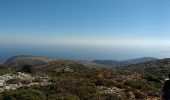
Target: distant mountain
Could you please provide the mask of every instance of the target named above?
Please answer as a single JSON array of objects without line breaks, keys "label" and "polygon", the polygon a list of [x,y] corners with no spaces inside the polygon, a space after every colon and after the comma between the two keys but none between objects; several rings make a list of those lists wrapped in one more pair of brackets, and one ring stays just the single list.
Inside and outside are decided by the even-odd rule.
[{"label": "distant mountain", "polygon": [[157,58],[149,57],[141,57],[143,58],[139,58],[127,60],[121,61],[124,62],[125,62],[129,64],[135,64],[149,61],[158,60]]},{"label": "distant mountain", "polygon": [[53,61],[58,60],[56,59],[47,57],[35,56],[26,55],[22,55],[20,56],[16,56],[11,58],[5,62],[5,65],[12,67],[20,67],[24,65],[35,65],[33,66],[43,65]]},{"label": "distant mountain", "polygon": [[88,67],[94,67],[92,68],[96,67],[109,68],[110,66],[98,63],[96,63],[88,61],[77,61],[78,63]]},{"label": "distant mountain", "polygon": [[[24,65],[31,65],[38,66],[42,65],[41,66],[46,64],[50,62],[57,61],[55,60],[60,60],[62,59],[57,59],[46,57],[36,56],[26,55],[22,55],[20,56],[16,56],[12,57],[5,62],[5,65],[13,67],[22,67]],[[75,61],[85,66],[94,67],[115,67],[126,66],[128,65],[140,63],[154,60],[157,60],[157,58],[147,57],[142,57],[144,58],[139,58],[128,60],[123,61],[109,60],[95,60],[91,62],[85,61]],[[0,61],[0,64],[4,63],[2,62],[4,61]]]},{"label": "distant mountain", "polygon": [[111,60],[93,60],[95,61],[91,61],[94,63],[106,65],[114,67],[118,67],[126,65],[130,64],[129,63],[121,61]]},{"label": "distant mountain", "polygon": [[4,61],[0,59],[0,65],[3,65],[4,63]]},{"label": "distant mountain", "polygon": [[139,58],[127,60],[122,61],[110,60],[95,60],[91,62],[101,64],[108,65],[114,67],[127,66],[128,65],[140,63],[154,60],[159,60],[157,58],[147,57],[141,57],[143,58]]}]

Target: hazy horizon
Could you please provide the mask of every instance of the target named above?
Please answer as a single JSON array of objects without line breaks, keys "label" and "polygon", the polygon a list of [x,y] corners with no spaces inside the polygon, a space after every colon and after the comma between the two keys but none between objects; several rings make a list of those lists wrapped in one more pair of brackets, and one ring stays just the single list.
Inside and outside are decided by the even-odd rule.
[{"label": "hazy horizon", "polygon": [[169,19],[170,11],[170,1],[166,0],[163,1],[159,0],[86,0],[82,1],[78,0],[31,0],[27,1],[19,0],[0,0],[0,58],[6,59],[12,56],[21,55],[35,55],[60,58],[84,60],[103,59],[123,60],[142,57],[147,57],[166,58],[170,57],[170,28],[170,17]]}]

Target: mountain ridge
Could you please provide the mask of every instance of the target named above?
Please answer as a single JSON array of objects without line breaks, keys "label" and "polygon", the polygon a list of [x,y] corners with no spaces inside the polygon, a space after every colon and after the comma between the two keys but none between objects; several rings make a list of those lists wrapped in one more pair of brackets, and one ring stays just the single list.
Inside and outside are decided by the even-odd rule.
[{"label": "mountain ridge", "polygon": [[[37,64],[37,66],[46,64],[53,61],[60,60],[67,60],[65,59],[59,59],[48,57],[39,56],[29,55],[17,55],[19,56],[14,56],[10,58],[6,61],[5,60],[4,65],[10,66],[13,67],[17,67],[21,66],[20,67],[24,65],[32,65],[36,66]],[[128,65],[140,63],[154,60],[158,60],[157,58],[149,57],[141,57],[143,58],[138,58],[127,60],[122,61],[112,60],[101,60],[85,61],[75,61],[78,62],[87,66],[96,66],[111,67],[117,67],[126,66]]]},{"label": "mountain ridge", "polygon": [[113,60],[94,60],[91,62],[95,63],[107,65],[114,67],[118,67],[125,66],[129,65],[134,64],[145,62],[154,60],[158,60],[158,58],[148,57],[140,57],[142,58],[138,58],[126,60],[121,61]]}]

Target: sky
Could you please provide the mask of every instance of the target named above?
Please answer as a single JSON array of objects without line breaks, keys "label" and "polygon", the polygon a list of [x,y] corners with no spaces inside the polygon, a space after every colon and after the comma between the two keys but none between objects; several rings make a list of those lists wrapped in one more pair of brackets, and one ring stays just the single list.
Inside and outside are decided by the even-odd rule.
[{"label": "sky", "polygon": [[99,59],[111,59],[122,60],[134,58],[150,56],[150,57],[165,58],[170,57],[170,15],[170,0],[0,0],[0,58],[6,59],[12,56],[19,55],[36,55],[70,59],[86,60]]}]

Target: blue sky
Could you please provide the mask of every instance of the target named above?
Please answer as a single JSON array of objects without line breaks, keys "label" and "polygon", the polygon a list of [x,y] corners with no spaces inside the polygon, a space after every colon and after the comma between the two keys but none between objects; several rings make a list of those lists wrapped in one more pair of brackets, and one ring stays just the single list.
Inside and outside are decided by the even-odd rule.
[{"label": "blue sky", "polygon": [[170,0],[1,0],[0,3],[0,51],[3,58],[15,55],[22,54],[32,54],[66,58],[77,59],[126,59],[147,56],[160,57],[158,58],[169,57],[170,55],[169,53],[170,49],[170,16]]}]

